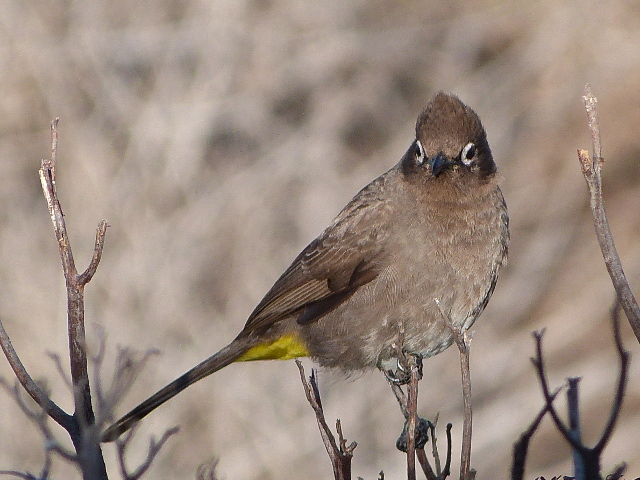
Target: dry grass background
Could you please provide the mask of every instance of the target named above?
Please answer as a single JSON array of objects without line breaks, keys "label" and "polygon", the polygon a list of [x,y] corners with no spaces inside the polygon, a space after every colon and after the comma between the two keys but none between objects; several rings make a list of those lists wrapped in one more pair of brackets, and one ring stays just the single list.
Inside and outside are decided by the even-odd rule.
[{"label": "dry grass background", "polygon": [[[95,346],[95,324],[105,328],[112,353],[118,344],[162,349],[118,411],[122,413],[230,340],[271,284],[305,244],[315,237],[357,190],[398,161],[411,139],[415,116],[438,89],[455,92],[482,116],[501,173],[512,224],[511,258],[487,311],[476,325],[472,351],[475,422],[472,462],[480,478],[508,478],[512,444],[543,404],[529,359],[534,349],[529,331],[547,326],[546,349],[552,383],[559,384],[567,375],[583,375],[581,398],[585,435],[594,440],[606,419],[617,371],[607,314],[613,294],[593,233],[585,188],[575,151],[591,146],[580,96],[587,81],[599,100],[605,158],[605,198],[612,227],[630,282],[640,286],[640,3],[624,1],[449,2],[248,0],[34,1],[5,0],[0,6],[0,280],[0,316],[32,375],[48,379],[55,400],[69,410],[70,398],[45,352],[66,352],[64,286],[56,247],[37,176],[39,159],[49,155],[49,120],[61,116],[58,185],[79,268],[88,263],[98,220],[110,221],[103,263],[86,292],[89,337]],[[222,479],[330,478],[331,470],[292,361],[235,365],[189,389],[144,421],[128,460],[133,464],[143,456],[149,435],[179,423],[183,428],[156,461],[147,478],[193,478],[197,465],[217,456]],[[372,373],[350,382],[323,371],[320,380],[329,420],[340,416],[348,439],[358,441],[353,473],[366,478],[404,478],[404,457],[393,448],[403,420],[381,375]],[[450,350],[426,363],[419,412],[455,424],[454,443],[460,445],[461,405],[457,351]],[[630,478],[640,475],[640,348],[627,327],[624,338],[635,357],[622,419],[604,459],[605,470],[626,459]],[[6,395],[0,395],[0,467],[36,471],[43,461],[40,436]],[[547,420],[532,445],[527,476],[570,474],[570,454]],[[112,478],[117,478],[113,446],[104,447]],[[72,467],[58,461],[53,477],[70,478]],[[0,360],[0,375],[12,377],[6,362]]]}]

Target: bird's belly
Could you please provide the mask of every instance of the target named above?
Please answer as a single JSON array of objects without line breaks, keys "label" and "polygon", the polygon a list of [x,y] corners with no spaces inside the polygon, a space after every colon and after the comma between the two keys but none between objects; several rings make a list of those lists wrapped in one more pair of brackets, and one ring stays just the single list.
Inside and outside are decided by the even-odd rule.
[{"label": "bird's belly", "polygon": [[470,324],[469,318],[488,290],[489,280],[464,277],[468,289],[455,288],[462,282],[449,268],[444,268],[439,276],[425,276],[423,272],[433,270],[418,262],[411,268],[403,270],[404,275],[400,276],[397,268],[389,267],[375,280],[359,289],[350,299],[318,321],[303,327],[301,333],[313,357],[323,366],[340,368],[347,373],[376,367],[383,368],[388,364],[394,363],[399,356],[406,353],[418,354],[424,358],[438,354],[453,343],[451,325],[468,329]]},{"label": "bird's belly", "polygon": [[[504,246],[500,241],[503,225],[499,212],[490,211],[475,218],[472,226],[467,215],[456,218],[450,218],[438,235],[419,237],[415,229],[407,228],[407,233],[396,241],[402,244],[390,246],[389,251],[408,255],[402,258],[392,257],[385,260],[386,265],[374,280],[358,289],[348,300],[319,320],[302,328],[301,333],[309,347],[311,354],[321,365],[340,368],[346,371],[380,367],[406,353],[418,354],[425,358],[440,353],[453,343],[452,326],[464,331],[472,325],[484,308],[492,292],[505,252]],[[413,248],[421,242],[420,248]]]}]

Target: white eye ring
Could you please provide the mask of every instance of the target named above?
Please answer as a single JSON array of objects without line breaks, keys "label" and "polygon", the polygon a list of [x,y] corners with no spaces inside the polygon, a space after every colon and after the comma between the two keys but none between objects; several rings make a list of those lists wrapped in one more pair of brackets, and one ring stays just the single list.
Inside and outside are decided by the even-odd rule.
[{"label": "white eye ring", "polygon": [[473,142],[469,142],[462,150],[460,156],[461,162],[467,166],[470,165],[475,157],[476,153],[476,147]]},{"label": "white eye ring", "polygon": [[424,149],[419,140],[416,140],[415,159],[417,165],[422,165],[426,157]]}]

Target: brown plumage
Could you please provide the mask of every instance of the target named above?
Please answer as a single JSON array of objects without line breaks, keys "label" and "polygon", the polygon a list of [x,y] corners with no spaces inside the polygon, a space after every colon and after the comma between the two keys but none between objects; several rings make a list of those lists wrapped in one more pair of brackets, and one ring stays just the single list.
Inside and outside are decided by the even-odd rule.
[{"label": "brown plumage", "polygon": [[[254,310],[240,334],[227,346],[155,394],[109,428],[103,435],[103,441],[111,441],[144,416],[191,384],[237,360],[289,357],[307,353],[323,366],[341,369],[347,373],[377,367],[386,372],[395,372],[401,355],[412,354],[425,358],[439,353],[451,345],[453,338],[448,322],[465,330],[471,326],[484,309],[494,289],[500,267],[506,261],[508,238],[508,215],[484,129],[477,115],[455,96],[439,93],[419,116],[416,125],[416,138],[398,164],[369,184],[356,195],[322,234],[306,247],[277,281]],[[294,345],[263,356],[251,354],[258,347],[276,344],[283,338],[292,339]]]}]

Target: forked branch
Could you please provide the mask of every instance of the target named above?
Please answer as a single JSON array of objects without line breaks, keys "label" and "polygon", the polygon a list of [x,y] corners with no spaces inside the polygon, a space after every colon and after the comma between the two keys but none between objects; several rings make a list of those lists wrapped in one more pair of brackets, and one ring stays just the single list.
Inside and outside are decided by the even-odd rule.
[{"label": "forked branch", "polygon": [[305,375],[304,369],[301,362],[296,359],[296,364],[299,370],[306,396],[309,403],[315,412],[322,439],[333,466],[334,476],[335,480],[349,480],[351,477],[351,461],[353,457],[353,452],[357,445],[356,441],[348,445],[343,435],[340,420],[336,420],[336,427],[338,435],[338,443],[336,440],[325,419],[317,382],[317,378],[314,369],[308,380]]},{"label": "forked branch", "polygon": [[[540,332],[533,332],[536,343],[536,357],[531,359],[538,375],[546,405],[546,409],[552,417],[557,429],[573,449],[574,455],[581,470],[581,478],[587,480],[601,480],[600,469],[600,462],[603,451],[610,439],[618,419],[625,393],[628,376],[629,360],[629,353],[625,351],[621,340],[619,318],[619,308],[616,302],[611,315],[616,349],[619,359],[619,373],[616,391],[611,410],[608,420],[599,439],[593,447],[587,447],[576,434],[576,425],[567,426],[561,419],[553,404],[557,391],[552,394],[549,389],[542,352],[542,339],[544,331]],[[570,408],[577,409],[577,397]],[[577,412],[570,412],[570,416],[578,417]]]},{"label": "forked branch", "polygon": [[77,273],[63,214],[56,192],[56,172],[58,137],[58,118],[51,123],[51,159],[42,160],[39,175],[58,246],[61,258],[67,293],[68,331],[72,387],[75,410],[73,415],[66,413],[51,400],[46,392],[35,383],[18,357],[3,326],[0,321],[0,344],[19,382],[48,416],[65,428],[70,436],[75,448],[77,461],[85,479],[107,479],[107,474],[99,443],[91,399],[91,394],[87,369],[87,356],[84,321],[84,288],[94,275],[99,263],[102,253],[107,225],[106,221],[102,221],[97,230],[93,258],[87,270],[81,275]]}]

